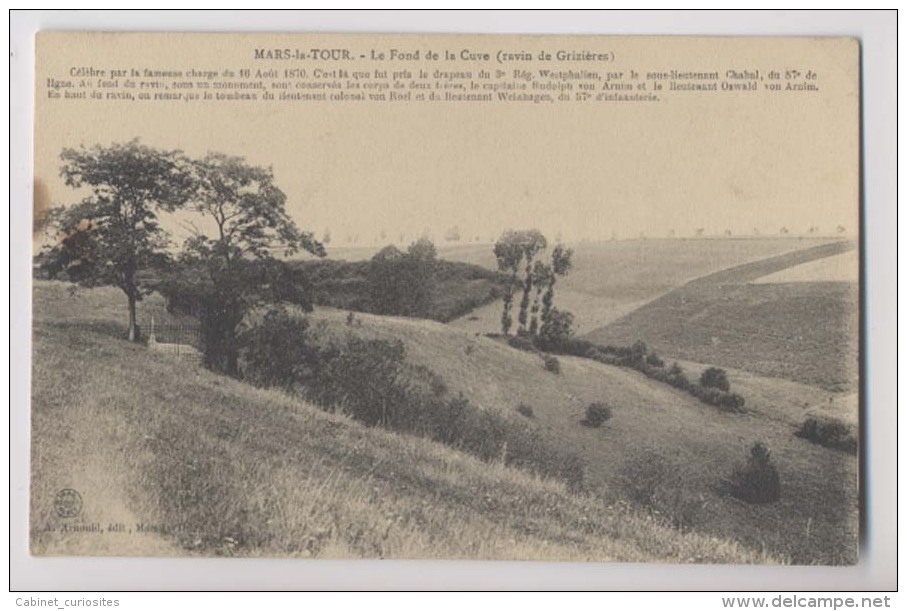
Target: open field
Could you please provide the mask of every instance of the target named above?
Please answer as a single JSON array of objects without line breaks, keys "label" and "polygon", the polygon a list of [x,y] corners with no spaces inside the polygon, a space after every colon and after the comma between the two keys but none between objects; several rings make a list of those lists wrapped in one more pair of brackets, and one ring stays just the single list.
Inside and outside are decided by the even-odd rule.
[{"label": "open field", "polygon": [[[778,255],[834,242],[826,239],[778,238],[711,238],[706,239],[653,239],[571,244],[574,250],[573,269],[567,277],[559,280],[556,289],[556,303],[559,308],[569,310],[575,315],[577,333],[590,333],[691,280],[734,266],[762,260]],[[477,309],[450,323],[469,332],[500,332],[500,303],[493,303]],[[439,257],[476,264],[497,269],[491,245],[467,245],[439,249]]]},{"label": "open field", "polygon": [[696,279],[618,320],[586,335],[591,341],[602,344],[629,344],[641,339],[668,359],[684,359],[744,369],[758,374],[797,381],[835,391],[854,392],[858,382],[858,285],[853,282],[758,282],[789,270],[800,275],[803,266],[820,265],[826,258],[853,257],[854,243],[839,242],[735,267]]},{"label": "open field", "polygon": [[[324,413],[277,392],[256,389],[109,336],[70,325],[99,317],[94,307],[114,293],[89,291],[80,301],[47,299],[58,287],[38,281],[35,301],[47,307],[34,328],[31,515],[32,553],[56,555],[204,555],[247,556],[554,559],[581,561],[761,563],[779,560],[770,553],[711,536],[679,532],[622,504],[608,505],[596,496],[570,493],[558,482],[538,479],[520,471],[480,461],[439,444],[363,426],[344,417]],[[84,503],[80,517],[60,519],[54,511],[54,496],[62,487],[79,490]],[[72,527],[94,528],[107,532],[77,532]]]},{"label": "open field", "polygon": [[[347,327],[343,312],[320,308],[313,316],[339,333],[352,332],[368,337],[403,340],[409,359],[443,375],[452,392],[462,392],[472,403],[486,409],[514,413],[520,404],[531,406],[534,418],[561,446],[574,448],[586,462],[586,479],[593,490],[611,503],[625,499],[622,480],[636,469],[638,477],[669,478],[672,495],[659,512],[681,511],[687,521],[684,526],[720,537],[741,540],[750,545],[764,545],[769,552],[793,562],[847,563],[856,559],[857,499],[857,458],[820,447],[792,435],[809,409],[842,402],[833,393],[801,384],[730,370],[731,387],[746,396],[748,413],[741,415],[724,413],[666,385],[647,379],[640,373],[579,358],[560,356],[561,374],[545,372],[540,356],[516,350],[489,338],[466,334],[449,326],[411,319],[361,315],[362,326]],[[747,505],[721,492],[721,483],[756,440],[769,445],[782,476],[783,495],[778,503],[763,506]],[[614,417],[599,430],[580,425],[587,404],[600,400],[613,408]],[[684,363],[690,374],[698,377],[702,364]],[[651,473],[648,464],[663,462],[664,473]],[[855,403],[840,408],[848,413],[857,411]]]},{"label": "open field", "polygon": [[773,273],[763,276],[752,281],[756,283],[823,282],[848,282],[855,283],[859,281],[859,261],[858,252],[854,249],[842,254],[827,257],[798,265]]}]

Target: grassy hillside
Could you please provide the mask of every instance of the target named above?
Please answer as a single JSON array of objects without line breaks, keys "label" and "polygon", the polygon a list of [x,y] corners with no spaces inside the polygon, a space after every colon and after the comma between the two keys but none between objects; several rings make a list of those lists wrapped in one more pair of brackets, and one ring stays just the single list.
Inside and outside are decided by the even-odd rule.
[{"label": "grassy hillside", "polygon": [[591,341],[602,344],[629,344],[641,339],[667,357],[717,364],[743,369],[763,375],[793,380],[835,391],[854,392],[858,382],[858,286],[852,282],[811,282],[753,283],[760,278],[852,250],[855,244],[839,242],[724,270],[691,282],[615,321],[586,335]]},{"label": "grassy hillside", "polygon": [[[122,306],[115,291],[85,291],[77,298],[68,297],[65,284],[36,282],[33,360],[31,529],[32,551],[37,554],[160,555],[209,554],[252,556],[557,559],[644,562],[773,562],[775,556],[715,537],[681,533],[620,503],[607,504],[595,496],[570,493],[558,482],[534,478],[521,471],[479,461],[436,443],[362,426],[343,417],[327,414],[278,393],[253,388],[115,338],[106,332],[116,328]],[[54,496],[62,488],[78,489],[84,504],[79,518],[59,518],[54,509]],[[97,322],[94,332],[75,324],[87,321]],[[140,307],[159,308],[160,302],[149,298]],[[73,532],[73,527],[94,528],[105,532]],[[425,332],[430,335],[444,326],[428,325]]]},{"label": "grassy hillside", "polygon": [[[639,240],[570,244],[574,250],[573,269],[567,277],[558,281],[556,296],[557,306],[575,313],[578,333],[588,333],[623,316],[644,304],[696,278],[734,266],[827,243],[827,239],[764,238]],[[451,323],[472,332],[495,332],[500,330],[501,304],[497,302],[477,309]],[[444,258],[480,265],[492,269],[497,269],[491,245],[446,247],[441,253]]]},{"label": "grassy hillside", "polygon": [[[545,371],[541,358],[485,337],[467,334],[449,326],[423,321],[361,315],[362,326],[347,327],[344,312],[318,309],[314,317],[338,332],[353,332],[370,337],[403,340],[410,359],[440,373],[453,391],[462,392],[475,405],[513,415],[521,404],[532,408],[533,417],[559,445],[575,449],[586,462],[586,480],[595,492],[611,503],[620,503],[636,493],[661,516],[675,515],[682,527],[763,547],[771,553],[797,563],[846,563],[855,561],[857,540],[857,458],[824,448],[793,436],[808,409],[827,405],[836,396],[821,389],[731,370],[731,388],[746,396],[748,413],[741,415],[720,412],[685,393],[649,379],[634,371],[612,367],[590,360],[560,356],[561,374]],[[782,477],[782,500],[771,505],[749,505],[723,493],[722,483],[757,440],[770,447]],[[598,430],[581,425],[586,406],[600,400],[612,408],[614,417]],[[698,376],[701,365],[685,363],[691,375]],[[642,482],[648,489],[639,491],[633,482]]]}]

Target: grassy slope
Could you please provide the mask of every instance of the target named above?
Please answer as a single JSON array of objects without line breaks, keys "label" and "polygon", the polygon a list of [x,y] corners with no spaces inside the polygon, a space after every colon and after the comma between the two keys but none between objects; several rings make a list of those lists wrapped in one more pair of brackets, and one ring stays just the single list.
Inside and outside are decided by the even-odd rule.
[{"label": "grassy slope", "polygon": [[[556,306],[574,312],[578,332],[587,333],[621,317],[648,302],[695,278],[734,266],[825,243],[825,239],[752,238],[754,239],[637,240],[574,244],[574,266],[569,276],[557,282]],[[472,332],[494,332],[500,330],[500,303],[494,303],[472,311],[451,324]],[[446,259],[462,261],[497,269],[491,245],[451,247],[440,251],[440,255]]]},{"label": "grassy slope", "polygon": [[852,243],[839,242],[728,269],[697,279],[618,320],[585,336],[601,344],[630,344],[641,338],[665,357],[718,364],[747,370],[763,375],[793,380],[835,391],[853,392],[858,380],[857,353],[858,322],[857,315],[858,287],[852,282],[803,282],[753,285],[752,280],[814,260],[837,255],[855,247]]},{"label": "grassy slope", "polygon": [[[594,497],[570,494],[559,483],[536,479],[516,470],[483,463],[441,445],[362,426],[273,392],[257,390],[106,335],[60,324],[103,319],[118,312],[116,291],[91,291],[74,301],[60,284],[37,282],[36,286],[33,364],[31,528],[34,554],[156,554],[290,555],[328,557],[423,557],[705,562],[766,562],[773,558],[714,537],[682,535],[620,505],[607,506]],[[64,520],[54,515],[54,492],[67,487],[79,490],[85,502],[81,517]],[[154,527],[150,532],[89,534],[61,532],[62,524],[121,523],[134,531],[138,522]],[[158,307],[153,298],[142,306]]]},{"label": "grassy slope", "polygon": [[[558,375],[544,371],[539,356],[515,350],[488,338],[467,334],[445,325],[409,319],[397,319],[361,315],[362,325],[351,329],[366,336],[403,339],[409,357],[443,375],[452,390],[463,392],[472,402],[485,408],[513,412],[521,402],[531,406],[537,421],[566,446],[577,449],[588,464],[587,479],[600,495],[613,500],[622,496],[619,486],[622,471],[633,462],[647,461],[648,451],[666,455],[678,468],[672,476],[687,496],[699,528],[714,535],[742,540],[753,546],[764,545],[772,552],[796,562],[842,563],[855,561],[857,530],[857,460],[852,456],[822,448],[793,436],[807,408],[826,405],[833,395],[817,388],[731,370],[731,385],[744,394],[751,412],[743,416],[723,413],[665,385],[649,380],[639,373],[583,359],[560,357],[562,373]],[[757,439],[768,444],[782,476],[782,501],[768,506],[748,506],[715,490]],[[580,426],[587,404],[601,399],[614,408],[614,416],[602,430]],[[344,313],[320,308],[315,316],[336,330],[345,329]],[[686,364],[698,375],[695,364]]]}]

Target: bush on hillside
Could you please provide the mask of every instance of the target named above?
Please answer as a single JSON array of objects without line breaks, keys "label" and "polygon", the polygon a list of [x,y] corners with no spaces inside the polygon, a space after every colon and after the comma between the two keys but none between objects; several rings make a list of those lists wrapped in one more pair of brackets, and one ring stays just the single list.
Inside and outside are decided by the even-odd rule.
[{"label": "bush on hillside", "polygon": [[838,418],[823,414],[808,414],[800,428],[795,435],[823,446],[847,452],[853,454],[857,454],[858,442],[856,427]]},{"label": "bush on hillside", "polygon": [[303,384],[311,379],[321,362],[318,348],[311,343],[309,322],[307,318],[290,314],[284,308],[274,307],[266,312],[258,324],[244,332],[239,338],[244,361],[243,372],[247,381],[258,386],[275,387],[291,390],[298,384]]},{"label": "bush on hillside", "polygon": [[543,323],[539,331],[538,344],[542,349],[549,351],[561,351],[565,345],[569,342],[573,334],[574,317],[572,313],[553,307],[547,318]]},{"label": "bush on hillside", "polygon": [[596,345],[588,340],[569,338],[552,345],[539,338],[538,344],[546,351],[564,353],[594,360],[609,365],[632,368],[653,379],[689,393],[706,403],[720,408],[725,412],[744,413],[745,398],[736,393],[729,392],[730,387],[725,370],[717,368],[710,368],[703,372],[699,385],[688,378],[679,364],[675,362],[669,368],[665,367],[665,362],[640,339],[631,346]]},{"label": "bush on hillside", "polygon": [[532,407],[528,405],[520,403],[516,409],[517,412],[524,416],[528,418],[534,418],[534,411]]},{"label": "bush on hillside", "polygon": [[746,502],[754,504],[762,504],[777,501],[780,497],[780,477],[777,469],[771,460],[770,450],[761,442],[756,442],[751,448],[746,464],[735,468],[731,476],[731,493],[736,497]]},{"label": "bush on hillside", "polygon": [[507,416],[472,405],[462,394],[449,399],[447,385],[441,377],[425,367],[407,362],[403,342],[360,338],[351,334],[329,340],[308,336],[309,327],[304,318],[280,311],[267,314],[246,337],[244,359],[249,381],[264,386],[275,386],[289,390],[326,410],[342,412],[363,423],[430,438],[470,453],[486,461],[497,461],[529,470],[543,476],[561,479],[574,489],[581,488],[583,481],[583,466],[575,454],[550,442],[536,423],[511,415]]},{"label": "bush on hillside", "polygon": [[627,355],[629,363],[632,366],[638,367],[643,364],[646,356],[648,352],[648,348],[645,342],[641,340],[637,340],[629,349],[629,351]]},{"label": "bush on hillside", "polygon": [[560,362],[555,356],[549,355],[544,355],[544,367],[546,371],[556,374],[560,374],[561,370],[560,366]]},{"label": "bush on hillside", "polygon": [[587,406],[585,413],[585,419],[581,422],[587,426],[596,428],[599,427],[612,417],[612,409],[607,405],[602,402],[593,402]]},{"label": "bush on hillside", "polygon": [[405,367],[404,358],[405,353],[402,341],[366,340],[350,335],[344,343],[335,343],[322,353],[322,363],[317,375],[308,382],[308,394],[313,401],[334,408],[370,425],[379,424],[393,428],[397,423],[411,417],[410,400],[406,386],[401,383]]},{"label": "bush on hillside", "polygon": [[664,367],[665,363],[657,354],[654,350],[646,356],[646,362],[648,365],[661,368]]},{"label": "bush on hillside", "polygon": [[706,387],[691,383],[687,389],[688,392],[703,402],[720,408],[724,411],[739,413],[744,413],[745,400],[740,394],[723,391],[717,388]]},{"label": "bush on hillside", "polygon": [[461,395],[438,406],[432,407],[433,418],[442,425],[436,427],[431,437],[446,444],[470,453],[483,460],[518,467],[545,476],[562,480],[573,490],[581,489],[584,482],[584,466],[578,456],[546,439],[542,430],[534,423],[523,420],[517,421],[503,417],[489,410],[474,407],[466,398]]},{"label": "bush on hillside", "polygon": [[508,336],[507,342],[510,347],[523,351],[535,353],[539,353],[539,349],[536,346],[531,337],[524,335],[517,335],[515,336]]},{"label": "bush on hillside", "polygon": [[714,367],[711,367],[702,372],[700,379],[700,385],[706,388],[714,388],[726,392],[728,392],[730,388],[730,384],[728,380],[726,371],[722,369]]},{"label": "bush on hillside", "polygon": [[588,340],[580,338],[570,337],[570,338],[562,342],[560,348],[563,353],[580,357],[589,357],[591,351],[596,350],[596,345],[592,342]]}]

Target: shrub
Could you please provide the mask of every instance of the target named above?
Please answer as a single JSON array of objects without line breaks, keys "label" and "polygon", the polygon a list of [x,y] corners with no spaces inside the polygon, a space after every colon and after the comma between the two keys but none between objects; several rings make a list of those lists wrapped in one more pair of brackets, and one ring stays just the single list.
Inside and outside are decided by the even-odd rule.
[{"label": "shrub", "polygon": [[309,382],[310,398],[317,403],[338,409],[370,425],[382,424],[394,428],[397,422],[406,420],[410,409],[411,404],[405,385],[401,383],[405,367],[404,358],[404,346],[400,340],[389,341],[376,339],[366,340],[350,335],[343,344],[335,344],[322,353],[323,363],[316,377]]},{"label": "shrub", "polygon": [[701,376],[699,384],[692,382],[684,372],[683,368],[676,362],[666,369],[664,361],[640,339],[631,346],[596,345],[586,340],[570,338],[561,342],[552,348],[539,337],[539,344],[544,348],[588,358],[605,364],[633,368],[650,378],[687,392],[704,402],[730,412],[743,413],[745,401],[741,395],[729,392],[730,385],[725,370],[713,367],[706,369]]},{"label": "shrub", "polygon": [[[490,411],[474,407],[462,395],[437,407],[438,411],[435,419],[445,425],[436,429],[432,438],[472,454],[483,460],[501,462],[506,465],[518,467],[538,474],[563,480],[572,490],[581,490],[584,479],[584,469],[582,461],[573,453],[556,445],[547,439],[537,424],[524,420],[516,421],[502,417]],[[520,408],[525,407],[531,412],[531,406],[517,406],[520,413],[529,418]]]},{"label": "shrub", "polygon": [[669,373],[667,379],[668,384],[674,387],[688,392],[692,384],[685,374],[683,372],[675,373]]},{"label": "shrub", "polygon": [[717,405],[726,411],[741,413],[745,412],[744,406],[745,402],[744,397],[736,393],[722,393],[718,398]]},{"label": "shrub", "polygon": [[586,358],[589,358],[605,364],[619,366],[622,364],[620,357],[614,356],[616,355],[606,353],[597,348],[593,348],[586,354]]},{"label": "shrub", "polygon": [[597,428],[612,417],[612,408],[601,402],[593,402],[587,406],[583,423],[584,425]]},{"label": "shrub", "polygon": [[384,248],[373,257],[367,266],[366,279],[368,299],[375,313],[408,316],[429,317],[432,301],[438,285],[436,250],[432,242],[424,237],[410,245],[406,253],[391,245]]},{"label": "shrub", "polygon": [[648,352],[648,348],[645,342],[641,340],[637,340],[629,349],[628,354],[626,355],[631,366],[637,366],[643,363],[646,355]]},{"label": "shrub", "polygon": [[656,352],[652,351],[646,357],[646,363],[652,366],[661,368],[665,365],[664,361],[658,356]]},{"label": "shrub", "polygon": [[[308,324],[304,318],[278,310],[267,314],[248,334],[244,355],[249,381],[265,386],[278,386],[294,392],[324,409],[340,411],[363,423],[430,438],[472,454],[483,460],[500,462],[564,481],[574,490],[583,487],[584,465],[571,450],[562,448],[547,439],[537,424],[514,416],[508,417],[474,406],[463,396],[447,398],[448,387],[442,378],[426,367],[409,363],[405,360],[405,349],[401,341],[368,340],[349,335],[343,338],[319,343],[306,335]],[[517,408],[524,417],[532,418],[531,407]]]},{"label": "shrub", "polygon": [[650,378],[663,383],[667,383],[670,375],[663,367],[656,366],[643,362],[636,368]]},{"label": "shrub", "polygon": [[567,354],[580,357],[589,357],[590,352],[597,349],[596,348],[595,344],[588,340],[570,337],[570,338],[563,342],[561,346],[562,351]]},{"label": "shrub", "polygon": [[517,412],[524,416],[528,418],[534,418],[534,411],[532,407],[528,405],[521,403],[517,408]]},{"label": "shrub", "polygon": [[852,425],[832,416],[821,414],[808,414],[800,428],[795,435],[823,446],[847,452],[853,454],[857,453],[858,445],[857,432]]},{"label": "shrub", "polygon": [[554,307],[550,312],[547,319],[543,323],[540,330],[538,340],[539,344],[543,349],[548,350],[557,351],[562,350],[564,345],[571,339],[573,332],[574,317],[572,313]]},{"label": "shrub", "polygon": [[731,476],[731,493],[736,497],[748,503],[761,504],[775,501],[780,498],[780,478],[776,467],[772,463],[769,449],[762,442],[756,442],[752,447],[746,464],[735,468]]},{"label": "shrub", "polygon": [[530,337],[523,335],[517,335],[508,338],[508,345],[516,349],[523,351],[535,353],[540,352]]},{"label": "shrub", "polygon": [[304,317],[292,315],[282,308],[275,307],[268,310],[258,323],[240,336],[240,343],[244,364],[244,375],[249,382],[258,386],[275,387],[291,390],[298,384],[304,383],[312,378],[321,361],[318,348],[310,342],[310,326],[308,320]]},{"label": "shrub", "polygon": [[707,388],[715,388],[725,392],[729,392],[730,386],[727,376],[726,371],[722,369],[714,367],[710,367],[701,373],[700,381],[700,385]]},{"label": "shrub", "polygon": [[549,355],[544,355],[544,367],[546,371],[556,374],[560,374],[561,370],[559,360],[555,356]]}]

